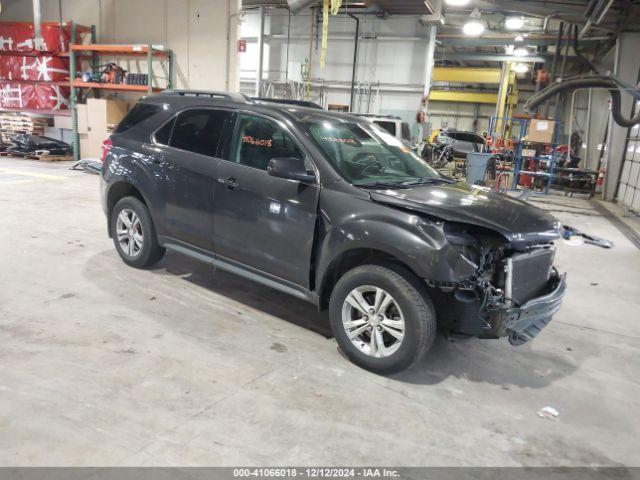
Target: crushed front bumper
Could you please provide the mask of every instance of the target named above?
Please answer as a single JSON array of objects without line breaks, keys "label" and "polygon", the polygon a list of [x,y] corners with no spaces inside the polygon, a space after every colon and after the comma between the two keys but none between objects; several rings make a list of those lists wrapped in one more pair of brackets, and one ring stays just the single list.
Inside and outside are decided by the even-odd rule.
[{"label": "crushed front bumper", "polygon": [[562,300],[566,292],[566,274],[562,275],[557,275],[551,280],[552,284],[550,293],[533,299],[518,307],[508,307],[504,310],[501,325],[501,330],[509,337],[509,341],[512,345],[517,346],[521,345],[531,340],[537,336],[543,328],[547,326],[552,319],[553,316],[560,308]]}]

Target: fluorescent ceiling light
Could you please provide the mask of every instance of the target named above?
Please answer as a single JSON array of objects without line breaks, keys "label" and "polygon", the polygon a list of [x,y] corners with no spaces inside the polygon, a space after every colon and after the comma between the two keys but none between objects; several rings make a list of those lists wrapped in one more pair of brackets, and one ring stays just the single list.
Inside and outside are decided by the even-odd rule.
[{"label": "fluorescent ceiling light", "polygon": [[485,28],[484,24],[480,21],[476,20],[472,20],[468,22],[463,26],[463,31],[465,35],[472,36],[479,36],[484,32]]},{"label": "fluorescent ceiling light", "polygon": [[445,0],[445,4],[446,4],[450,6],[465,6],[470,3],[470,0]]},{"label": "fluorescent ceiling light", "polygon": [[524,25],[524,18],[522,17],[508,17],[505,22],[505,27],[510,30],[517,30],[521,29]]},{"label": "fluorescent ceiling light", "polygon": [[468,36],[479,36],[484,32],[486,27],[484,23],[481,19],[481,14],[479,10],[475,9],[470,15],[471,19],[463,25],[463,33]]},{"label": "fluorescent ceiling light", "polygon": [[525,64],[519,63],[518,63],[513,66],[513,70],[517,73],[525,73],[529,71],[529,66]]},{"label": "fluorescent ceiling light", "polygon": [[519,57],[525,57],[529,55],[529,50],[525,48],[515,48],[513,52],[514,56]]}]

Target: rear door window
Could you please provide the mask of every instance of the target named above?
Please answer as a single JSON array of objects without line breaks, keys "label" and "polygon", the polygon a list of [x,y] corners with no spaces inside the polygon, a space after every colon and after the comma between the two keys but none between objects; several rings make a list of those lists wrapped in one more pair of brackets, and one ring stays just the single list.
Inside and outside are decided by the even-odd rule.
[{"label": "rear door window", "polygon": [[180,113],[177,117],[173,126],[169,146],[179,149],[195,153],[214,157],[216,156],[222,133],[226,123],[231,120],[232,116],[231,112],[223,110],[205,109],[191,109]]}]

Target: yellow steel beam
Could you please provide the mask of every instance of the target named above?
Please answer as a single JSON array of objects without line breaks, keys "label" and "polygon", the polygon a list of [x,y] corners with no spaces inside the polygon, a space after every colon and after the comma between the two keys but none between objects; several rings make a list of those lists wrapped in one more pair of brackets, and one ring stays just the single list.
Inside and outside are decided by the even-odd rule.
[{"label": "yellow steel beam", "polygon": [[[496,105],[498,101],[498,94],[496,93],[473,92],[467,91],[455,91],[435,90],[431,90],[429,97],[430,101],[456,102],[467,103],[472,103],[491,104]],[[511,105],[517,105],[518,101],[518,94],[513,95],[509,95],[507,101]]]},{"label": "yellow steel beam", "polygon": [[[501,69],[491,68],[475,68],[453,67],[434,67],[432,82],[469,83],[499,84],[501,77]],[[516,75],[513,71],[510,76],[510,84],[515,83]]]},{"label": "yellow steel beam", "polygon": [[509,91],[509,81],[512,71],[512,62],[505,62],[503,65],[503,79],[500,86],[497,103],[497,119],[496,132],[501,136],[503,135],[504,125],[503,120],[507,110]]}]

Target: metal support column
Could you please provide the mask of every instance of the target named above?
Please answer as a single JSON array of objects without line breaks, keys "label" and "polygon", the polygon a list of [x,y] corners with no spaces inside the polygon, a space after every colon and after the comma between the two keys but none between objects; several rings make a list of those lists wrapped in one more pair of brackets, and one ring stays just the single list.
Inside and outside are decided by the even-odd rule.
[{"label": "metal support column", "polygon": [[583,167],[586,169],[590,168],[591,164],[590,160],[591,152],[589,147],[591,139],[591,130],[592,112],[593,94],[593,90],[589,88],[588,95],[587,117],[586,124],[586,132],[584,140],[584,144],[588,146],[585,150],[585,155],[583,163]]},{"label": "metal support column", "polygon": [[434,25],[430,25],[427,29],[427,41],[425,57],[425,76],[423,92],[423,97],[421,101],[421,111],[424,116],[424,121],[419,124],[419,130],[418,143],[422,143],[425,137],[424,129],[428,112],[428,105],[431,88],[432,79],[434,67],[434,56],[436,40],[436,28]]},{"label": "metal support column", "polygon": [[262,96],[262,83],[264,68],[264,39],[265,33],[266,13],[266,9],[263,5],[259,7],[260,15],[260,27],[258,41],[259,56],[257,70],[257,75],[255,87],[255,96],[260,97]]},{"label": "metal support column", "polygon": [[147,55],[147,64],[148,62],[147,69],[148,80],[147,91],[148,95],[153,95],[153,48],[151,44],[148,44],[147,47],[148,50]]},{"label": "metal support column", "polygon": [[[72,139],[73,159],[76,163],[80,158],[80,150],[78,129],[77,100],[77,89],[72,86],[70,88],[70,107],[72,119]],[[69,55],[70,59],[70,71],[69,75],[70,79],[70,85],[72,85],[75,78],[77,68],[76,63],[76,55],[74,51],[70,49]],[[71,23],[71,45],[76,41],[76,25],[73,20]]]},{"label": "metal support column", "polygon": [[[287,38],[286,45],[286,55],[285,78],[285,83],[289,84],[288,83],[289,79],[289,62],[290,52],[291,30],[291,10],[288,10]],[[289,97],[288,96],[285,89],[285,98]]]},{"label": "metal support column", "polygon": [[[560,57],[562,45],[562,40],[564,32],[564,22],[560,22],[558,35],[556,44],[556,48],[553,59],[552,68],[550,79],[551,82],[555,82],[556,78],[557,66],[558,61]],[[552,102],[547,102],[545,106],[544,115],[545,118],[548,118],[549,114],[550,104]]]},{"label": "metal support column", "polygon": [[501,80],[498,95],[498,100],[496,106],[495,116],[497,120],[495,131],[496,135],[500,137],[504,137],[504,128],[506,124],[503,120],[505,114],[509,91],[509,82],[511,75],[511,62],[504,62],[502,68]]},{"label": "metal support column", "polygon": [[42,36],[42,13],[41,4],[40,0],[33,0],[34,31],[34,49],[38,51],[43,50],[44,42]]},{"label": "metal support column", "polygon": [[174,74],[174,64],[173,51],[169,49],[168,56],[168,82],[167,86],[168,90],[173,88],[174,80],[173,82]]},{"label": "metal support column", "polygon": [[354,114],[355,100],[355,86],[357,70],[358,62],[359,37],[360,27],[360,19],[351,13],[347,15],[356,21],[356,28],[354,42],[354,51],[353,64],[351,84],[350,101],[350,112]]}]

